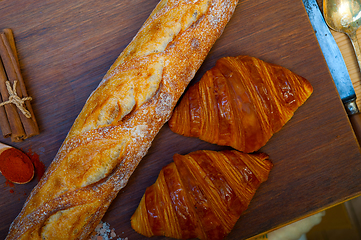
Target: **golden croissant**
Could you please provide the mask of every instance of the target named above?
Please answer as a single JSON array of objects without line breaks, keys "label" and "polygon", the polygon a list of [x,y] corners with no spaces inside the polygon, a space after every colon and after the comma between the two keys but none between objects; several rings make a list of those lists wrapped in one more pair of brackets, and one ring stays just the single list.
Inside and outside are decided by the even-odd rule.
[{"label": "golden croissant", "polygon": [[274,133],[278,132],[282,127],[293,115],[297,108],[303,104],[313,91],[311,84],[304,78],[283,67],[265,62],[257,58],[247,56],[227,57],[218,60],[215,67],[205,73],[200,81],[187,90],[168,123],[173,132],[190,137],[197,137],[205,141],[216,144],[230,146],[240,151],[247,152],[253,152],[258,150],[267,143]]},{"label": "golden croissant", "polygon": [[230,232],[243,211],[247,208],[257,189],[262,182],[266,181],[273,165],[265,153],[248,154],[234,150],[218,151],[201,150],[185,155],[174,154],[174,161],[162,169],[155,184],[147,188],[137,209],[131,219],[132,228],[139,233],[147,237],[156,236],[164,236],[181,239],[195,238],[204,239],[222,239]]}]

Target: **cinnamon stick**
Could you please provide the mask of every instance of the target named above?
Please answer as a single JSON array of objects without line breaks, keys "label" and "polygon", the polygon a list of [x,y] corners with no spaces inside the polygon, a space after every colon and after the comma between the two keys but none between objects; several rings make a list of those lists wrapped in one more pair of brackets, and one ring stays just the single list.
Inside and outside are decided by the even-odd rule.
[{"label": "cinnamon stick", "polygon": [[[21,74],[20,69],[12,50],[9,42],[5,34],[1,32],[0,51],[0,55],[3,61],[4,66],[9,80],[12,85],[17,81],[19,86],[16,89],[17,95],[21,98],[28,96],[26,90],[24,82]],[[35,120],[31,105],[29,101],[25,101],[25,105],[27,109],[31,114],[31,118],[27,118],[25,115],[20,112],[19,115],[24,128],[26,134],[26,138],[39,134],[38,126]]]},{"label": "cinnamon stick", "polygon": [[16,48],[15,40],[12,30],[9,28],[5,29],[3,31],[9,43],[12,50],[13,54],[15,58],[19,68],[20,68],[19,60]]},{"label": "cinnamon stick", "polygon": [[[22,141],[25,137],[26,135],[18,113],[17,110],[16,106],[12,104],[7,104],[4,106],[5,110],[8,121],[10,126],[11,132],[11,139],[13,142],[17,142]],[[7,90],[6,85],[7,77],[2,63],[0,60],[0,91],[3,102],[9,100],[9,94]]]},{"label": "cinnamon stick", "polygon": [[[13,33],[11,29],[8,28],[3,30],[7,40],[12,50],[10,56],[11,58],[12,56],[15,58],[16,62],[13,59],[13,65],[17,67],[15,69],[19,79],[20,87],[23,97],[27,97],[29,96],[27,92],[23,78],[21,73],[19,60],[16,48],[15,39]],[[30,113],[31,115],[31,119],[34,123],[34,135],[38,135],[40,133],[33,109],[29,100],[25,102],[26,107]],[[26,136],[30,138],[31,135]]]},{"label": "cinnamon stick", "polygon": [[[4,138],[10,137],[11,135],[11,130],[10,125],[8,121],[8,119],[6,115],[5,108],[4,106],[0,106],[0,128],[2,132]],[[4,102],[3,101],[0,93],[0,102]]]},{"label": "cinnamon stick", "polygon": [[[21,72],[20,67],[19,59],[16,48],[15,39],[12,30],[9,28],[3,30],[4,33],[8,41],[12,51],[12,56],[10,53],[10,57],[14,56],[16,61],[16,65],[15,62],[13,64],[17,66],[16,71],[18,75],[20,85],[20,89],[24,98],[29,96],[26,89]],[[25,102],[26,107],[30,113],[31,115],[31,119],[34,123],[34,135],[38,135],[40,133],[33,109],[29,100]],[[31,135],[26,136],[30,138]]]}]

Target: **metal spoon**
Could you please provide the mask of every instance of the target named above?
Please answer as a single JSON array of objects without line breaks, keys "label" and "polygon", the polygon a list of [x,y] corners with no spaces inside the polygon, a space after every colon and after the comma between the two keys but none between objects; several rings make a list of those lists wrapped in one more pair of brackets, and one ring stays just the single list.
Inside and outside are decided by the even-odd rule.
[{"label": "metal spoon", "polygon": [[[2,161],[6,161],[6,157],[5,159],[2,158],[2,154],[4,151],[12,148],[19,152],[17,153],[21,155],[22,155],[22,159],[26,165],[31,166],[32,170],[31,176],[27,176],[29,177],[26,181],[22,181],[16,180],[11,178],[11,174],[10,176],[9,173],[8,169],[2,169],[1,165],[0,168],[0,173],[4,175],[7,179],[14,183],[20,184],[24,184],[29,182],[33,179],[35,171],[33,164],[30,159],[26,154],[19,150],[8,145],[1,143],[0,144],[0,164]],[[12,172],[14,171],[9,171]]]},{"label": "metal spoon", "polygon": [[361,72],[361,52],[359,44],[357,38],[356,31],[361,24],[361,4],[360,0],[323,0],[323,11],[326,22],[330,28],[336,31],[341,32],[347,34],[351,41],[354,48],[358,63]]}]

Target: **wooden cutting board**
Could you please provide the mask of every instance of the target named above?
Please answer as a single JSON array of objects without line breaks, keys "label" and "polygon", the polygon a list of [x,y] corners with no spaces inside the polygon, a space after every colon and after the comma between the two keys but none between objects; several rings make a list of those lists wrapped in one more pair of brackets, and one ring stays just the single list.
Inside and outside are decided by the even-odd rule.
[{"label": "wooden cutting board", "polygon": [[[272,63],[281,65],[308,79],[314,87],[314,93],[287,124],[260,150],[270,155],[274,165],[268,181],[261,185],[249,207],[242,216],[227,239],[244,239],[269,230],[361,194],[361,176],[360,171],[361,155],[349,123],[313,33],[301,0],[245,0],[240,2],[231,21],[211,51],[192,83],[198,81],[204,72],[214,66],[216,60],[223,56],[250,55]],[[40,155],[40,160],[49,165],[90,93],[94,90],[112,63],[131,40],[156,5],[159,0],[105,0],[71,1],[1,0],[0,5],[0,29],[12,27],[16,39],[22,70],[29,94],[34,98],[32,104],[42,133],[21,143],[11,143],[8,138],[0,140],[26,151],[31,150]],[[127,237],[132,240],[145,238],[132,230],[129,220],[137,206],[147,186],[154,183],[161,168],[172,161],[174,153],[186,154],[197,149],[224,149],[195,139],[183,137],[172,133],[166,124],[160,131],[148,153],[132,176],[128,184],[113,202],[104,218],[121,238]],[[5,179],[0,175],[0,239],[4,239],[10,224],[20,211],[26,198],[37,183],[36,179],[25,185],[8,186]]]}]

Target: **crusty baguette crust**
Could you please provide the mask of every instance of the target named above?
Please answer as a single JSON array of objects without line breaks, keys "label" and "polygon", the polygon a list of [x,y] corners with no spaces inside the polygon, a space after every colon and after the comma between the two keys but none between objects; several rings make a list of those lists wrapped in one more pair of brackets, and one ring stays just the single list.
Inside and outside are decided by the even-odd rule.
[{"label": "crusty baguette crust", "polygon": [[7,239],[86,239],[98,223],[117,194],[126,184],[129,178],[150,146],[153,139],[163,125],[169,118],[177,101],[200,66],[213,44],[223,31],[237,4],[238,0],[200,0],[196,1],[162,0],[157,6],[138,33],[112,66],[104,77],[97,89],[90,96],[44,176],[31,193],[19,215],[11,225]]}]

